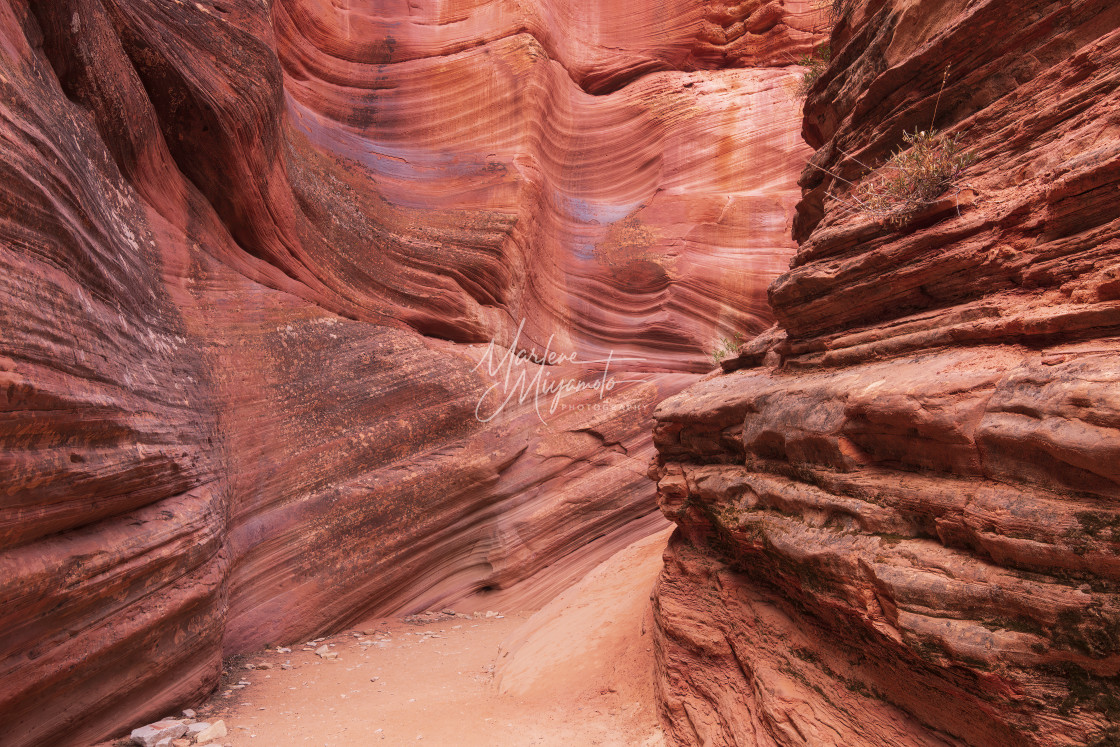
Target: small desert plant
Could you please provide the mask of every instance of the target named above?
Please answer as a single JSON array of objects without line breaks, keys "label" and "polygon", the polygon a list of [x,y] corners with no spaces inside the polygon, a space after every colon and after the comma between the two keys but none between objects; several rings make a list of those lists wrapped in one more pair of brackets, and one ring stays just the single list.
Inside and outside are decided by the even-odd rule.
[{"label": "small desert plant", "polygon": [[[828,43],[797,59],[798,64],[808,69],[793,87],[795,98],[804,99],[827,67],[831,57],[831,48]],[[830,34],[832,29],[842,17],[850,0],[811,0],[811,9],[816,12],[816,22],[812,24],[811,29],[815,34]]]},{"label": "small desert plant", "polygon": [[907,147],[899,149],[878,171],[876,175],[861,182],[844,202],[864,213],[897,227],[903,225],[924,207],[931,204],[958,180],[965,168],[975,160],[975,156],[964,151],[959,135],[946,135],[934,130],[916,131],[902,135]]},{"label": "small desert plant", "polygon": [[[903,134],[905,145],[897,151],[877,171],[840,150],[874,175],[855,184],[822,167],[818,168],[852,188],[845,197],[830,192],[829,196],[835,199],[851,211],[866,214],[894,227],[900,227],[908,222],[923,208],[933,203],[948,189],[956,184],[963,172],[976,158],[975,154],[964,152],[960,134],[946,135],[935,129],[931,125],[930,129]],[[949,73],[948,67],[944,73],[933,115],[934,122]]]},{"label": "small desert plant", "polygon": [[736,333],[731,337],[722,336],[713,350],[710,355],[712,360],[715,365],[719,365],[724,359],[737,354],[744,340],[740,333]]},{"label": "small desert plant", "polygon": [[831,55],[830,46],[826,45],[815,50],[812,54],[806,55],[798,60],[798,64],[808,69],[799,81],[796,92],[799,97],[804,98],[826,69]]}]

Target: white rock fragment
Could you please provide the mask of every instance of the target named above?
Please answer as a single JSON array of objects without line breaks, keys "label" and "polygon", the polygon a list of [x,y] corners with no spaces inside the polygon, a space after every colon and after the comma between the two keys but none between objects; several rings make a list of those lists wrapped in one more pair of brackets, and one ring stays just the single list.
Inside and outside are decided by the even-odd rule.
[{"label": "white rock fragment", "polygon": [[171,720],[162,720],[133,730],[130,735],[132,742],[143,747],[157,747],[162,741],[169,745],[171,741],[185,734],[187,730],[187,725],[181,721]]},{"label": "white rock fragment", "polygon": [[199,733],[208,729],[212,725],[208,722],[194,722],[196,723],[189,724],[187,728],[186,736],[194,738]]},{"label": "white rock fragment", "polygon": [[204,744],[213,740],[220,739],[227,736],[228,732],[227,728],[223,720],[219,720],[207,726],[207,728],[194,735],[196,743],[200,744]]}]

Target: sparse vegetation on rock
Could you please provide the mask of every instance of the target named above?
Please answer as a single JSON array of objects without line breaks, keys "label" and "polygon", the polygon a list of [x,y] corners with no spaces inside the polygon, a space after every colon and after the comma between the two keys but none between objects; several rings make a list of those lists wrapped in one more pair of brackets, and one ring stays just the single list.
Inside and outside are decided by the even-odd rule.
[{"label": "sparse vegetation on rock", "polygon": [[812,54],[804,55],[797,63],[807,68],[797,87],[796,92],[799,97],[804,98],[809,92],[819,79],[827,67],[831,57],[831,50],[828,44],[814,50]]},{"label": "sparse vegetation on rock", "polygon": [[744,340],[740,333],[735,333],[732,337],[721,336],[717,344],[710,354],[713,363],[718,366],[723,360],[737,353]]},{"label": "sparse vegetation on rock", "polygon": [[[896,228],[905,225],[924,208],[933,204],[949,189],[957,184],[965,169],[975,161],[976,155],[965,150],[959,134],[947,134],[939,131],[931,125],[930,129],[903,133],[904,146],[898,150],[877,170],[853,158],[872,175],[856,184],[822,167],[818,168],[851,188],[846,195],[829,194],[852,212],[863,213]],[[932,120],[937,119],[937,109],[950,72],[945,69]]]},{"label": "sparse vegetation on rock", "polygon": [[941,133],[935,130],[916,131],[902,136],[907,147],[898,149],[870,178],[862,180],[846,197],[834,196],[851,209],[871,216],[895,227],[903,226],[923,208],[934,203],[939,197],[956,184],[964,171],[975,159],[975,155],[965,151],[959,136]]}]

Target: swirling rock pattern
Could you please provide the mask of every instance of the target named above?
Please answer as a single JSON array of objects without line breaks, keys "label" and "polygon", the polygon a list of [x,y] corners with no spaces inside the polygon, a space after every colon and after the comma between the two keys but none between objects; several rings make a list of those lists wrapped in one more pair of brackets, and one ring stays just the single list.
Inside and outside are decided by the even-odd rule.
[{"label": "swirling rock pattern", "polygon": [[[0,0],[0,525],[0,719],[4,744],[86,744],[184,705],[214,686],[222,655],[299,639],[360,617],[471,603],[538,606],[617,549],[664,526],[644,470],[653,453],[648,420],[656,403],[697,379],[719,334],[759,332],[772,322],[763,291],[790,257],[797,174],[807,156],[785,66],[816,40],[807,3],[398,2],[289,0]],[[549,395],[519,397],[517,370],[533,385],[607,382],[611,390],[573,393],[553,412]],[[518,364],[509,388],[497,363],[510,346],[564,353],[557,365]],[[611,356],[610,369],[581,362]]]},{"label": "swirling rock pattern", "polygon": [[[769,319],[763,283],[783,269],[790,249],[783,232],[796,199],[788,188],[789,169],[802,158],[803,146],[790,122],[796,108],[789,91],[792,73],[777,69],[728,70],[715,74],[685,72],[717,63],[767,61],[767,56],[747,52],[778,44],[792,54],[815,37],[781,21],[806,25],[811,14],[775,14],[773,4],[747,3],[727,13],[771,18],[755,35],[740,29],[735,53],[697,38],[708,32],[697,3],[639,4],[560,3],[529,10],[512,3],[438,4],[416,13],[371,2],[340,9],[328,4],[285,1],[274,8],[292,143],[333,161],[325,170],[360,167],[378,189],[366,203],[381,206],[400,248],[394,272],[348,297],[375,293],[405,307],[414,326],[458,341],[509,338],[522,318],[529,338],[542,342],[554,333],[558,343],[596,359],[607,353],[654,360],[645,367],[705,370],[703,359],[720,334],[761,332]],[[342,284],[367,275],[365,246],[353,243],[369,233],[368,218],[331,204],[308,169],[298,183],[303,201],[331,210],[347,239],[327,228],[342,265],[334,272]],[[444,291],[438,305],[431,300],[433,282]]]},{"label": "swirling rock pattern", "polygon": [[[656,437],[661,508],[680,525],[657,596],[661,704],[666,721],[679,742],[701,744],[861,744],[1078,745],[1115,743],[1120,689],[1120,512],[1120,308],[1117,279],[1120,268],[1120,9],[1113,3],[888,2],[849,2],[832,36],[833,62],[810,93],[803,132],[818,151],[800,179],[805,192],[795,229],[801,245],[790,269],[768,291],[780,324],[748,345],[715,377],[660,405]],[[954,190],[898,231],[863,216],[837,198],[900,145],[901,133],[930,125],[957,135],[975,159]]]}]

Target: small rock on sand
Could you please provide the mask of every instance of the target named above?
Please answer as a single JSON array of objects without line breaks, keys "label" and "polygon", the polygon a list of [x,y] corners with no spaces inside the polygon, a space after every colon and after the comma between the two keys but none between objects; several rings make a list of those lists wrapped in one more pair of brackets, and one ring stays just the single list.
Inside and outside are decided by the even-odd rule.
[{"label": "small rock on sand", "polygon": [[181,721],[171,720],[163,720],[133,730],[130,735],[133,742],[142,747],[155,747],[160,743],[170,744],[170,741],[184,735],[187,730],[187,725]]},{"label": "small rock on sand", "polygon": [[219,720],[209,725],[208,724],[207,728],[194,735],[196,743],[203,744],[212,740],[219,739],[227,736],[227,729],[223,720]]}]

